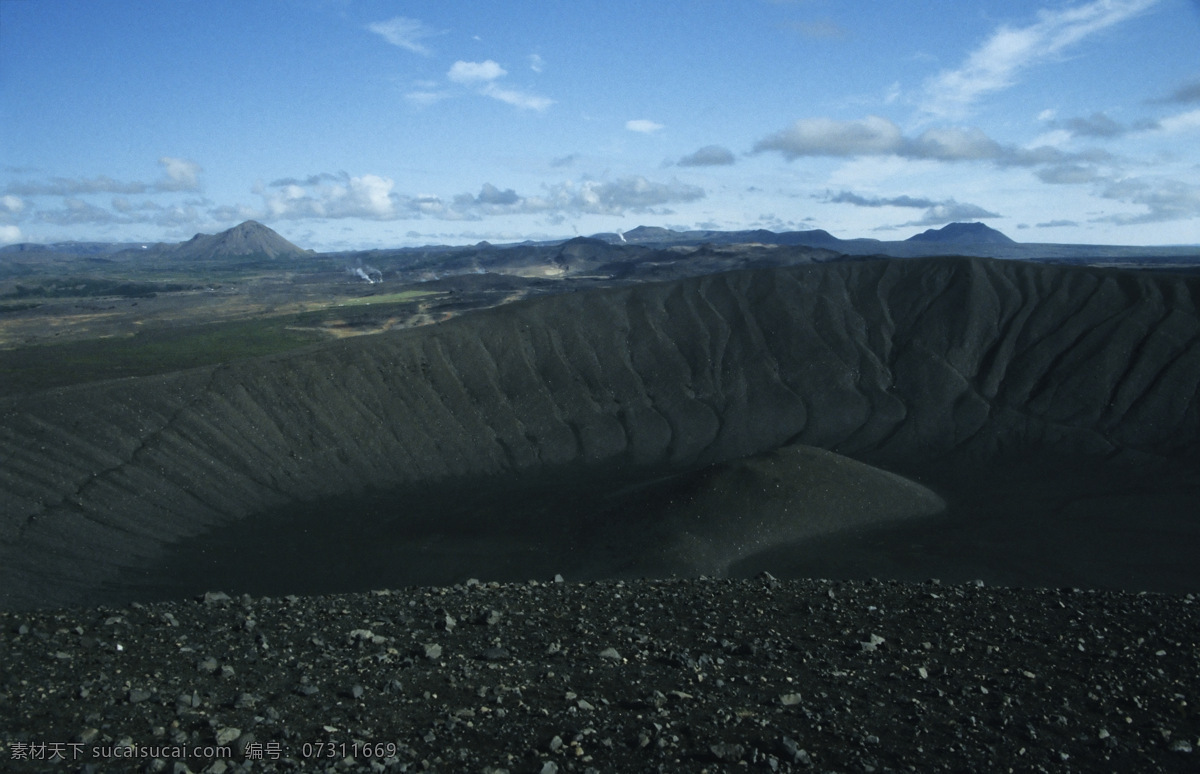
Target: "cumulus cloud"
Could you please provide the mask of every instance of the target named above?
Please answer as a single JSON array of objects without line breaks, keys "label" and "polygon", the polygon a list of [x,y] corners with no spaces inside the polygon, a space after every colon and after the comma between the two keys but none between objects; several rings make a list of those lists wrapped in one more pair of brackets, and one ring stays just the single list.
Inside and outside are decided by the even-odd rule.
[{"label": "cumulus cloud", "polygon": [[789,160],[807,156],[835,156],[884,155],[898,152],[903,142],[903,136],[898,126],[886,119],[875,116],[856,121],[841,121],[825,118],[800,119],[789,128],[773,134],[757,142],[754,146],[754,152],[777,151]]},{"label": "cumulus cloud", "polygon": [[1054,59],[1086,39],[1142,13],[1154,6],[1160,0],[1093,0],[1083,4],[1039,12],[1036,22],[1022,27],[1003,25],[969,55],[962,67],[940,73],[927,83],[921,107],[924,112],[937,116],[956,117],[964,115],[975,102],[990,93],[1005,89],[1015,84],[1022,73],[1032,67]]},{"label": "cumulus cloud", "polygon": [[778,152],[790,161],[805,157],[826,156],[831,157],[893,156],[907,159],[951,162],[984,161],[1000,166],[1035,166],[1081,160],[1101,160],[1108,155],[1094,151],[1071,154],[1050,146],[1027,148],[1000,144],[976,128],[931,128],[914,137],[906,137],[895,123],[877,116],[869,116],[860,120],[842,121],[825,118],[800,119],[793,126],[760,139],[753,147],[753,153]]},{"label": "cumulus cloud", "polygon": [[716,145],[710,145],[701,148],[689,155],[682,158],[677,162],[679,166],[714,166],[731,165],[735,163],[734,154],[727,148]]},{"label": "cumulus cloud", "polygon": [[194,162],[184,159],[164,156],[159,159],[159,163],[164,167],[166,177],[154,186],[161,191],[191,191],[198,190],[198,177],[201,170],[200,166]]},{"label": "cumulus cloud", "polygon": [[429,56],[433,52],[421,41],[438,34],[418,20],[405,17],[398,16],[388,20],[373,23],[366,25],[368,30],[383,37],[388,43],[420,55]]},{"label": "cumulus cloud", "polygon": [[642,133],[651,134],[661,130],[666,127],[663,125],[650,120],[642,119],[636,119],[625,122],[625,128],[631,131]]},{"label": "cumulus cloud", "polygon": [[284,184],[262,193],[266,216],[276,219],[325,218],[361,218],[375,220],[388,220],[398,215],[399,201],[392,192],[395,183],[390,178],[368,174],[356,177],[335,178],[336,182],[323,182],[317,185],[302,185],[280,181]]},{"label": "cumulus cloud", "polygon": [[23,238],[22,232],[18,226],[12,225],[4,225],[0,227],[0,244],[12,244],[21,242]]},{"label": "cumulus cloud", "polygon": [[492,81],[507,74],[506,70],[493,60],[487,60],[483,62],[470,62],[461,60],[454,63],[447,74],[448,79],[454,82],[464,84],[474,84]]}]

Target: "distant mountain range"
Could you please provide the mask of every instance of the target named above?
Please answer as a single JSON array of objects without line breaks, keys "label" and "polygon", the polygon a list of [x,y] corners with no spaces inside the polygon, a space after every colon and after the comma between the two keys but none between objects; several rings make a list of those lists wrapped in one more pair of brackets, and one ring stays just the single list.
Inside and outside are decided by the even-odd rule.
[{"label": "distant mountain range", "polygon": [[[624,232],[602,232],[588,237],[498,245],[485,242],[467,246],[435,246],[329,253],[334,259],[367,260],[386,255],[419,255],[432,262],[444,263],[449,255],[460,256],[448,262],[471,263],[471,270],[486,269],[484,265],[496,261],[507,263],[516,253],[559,247],[567,249],[557,260],[560,265],[571,261],[581,249],[599,259],[603,246],[652,249],[714,247],[734,245],[795,246],[821,249],[852,256],[916,257],[938,255],[955,255],[1036,260],[1089,261],[1113,261],[1163,258],[1170,260],[1200,260],[1200,246],[1157,246],[1153,247],[1025,243],[1017,242],[985,224],[956,222],[897,241],[858,238],[843,240],[821,229],[777,233],[763,229],[732,231],[704,230],[677,231],[656,226],[640,226]],[[17,244],[0,248],[0,255],[29,259],[38,254],[136,260],[139,255],[171,260],[196,261],[231,258],[241,263],[284,260],[319,255],[295,245],[262,223],[248,221],[215,235],[199,234],[184,242],[148,244],[85,242],[65,242],[50,244]],[[486,252],[509,254],[481,262],[478,257]]]}]

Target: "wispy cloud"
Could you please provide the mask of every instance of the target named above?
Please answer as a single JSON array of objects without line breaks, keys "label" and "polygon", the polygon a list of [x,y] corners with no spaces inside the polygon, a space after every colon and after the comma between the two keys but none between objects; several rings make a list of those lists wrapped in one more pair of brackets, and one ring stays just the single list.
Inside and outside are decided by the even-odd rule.
[{"label": "wispy cloud", "polygon": [[543,58],[538,54],[534,53],[527,57],[530,69],[537,73],[541,73],[544,71],[545,63]]},{"label": "wispy cloud", "polygon": [[861,207],[874,208],[891,207],[924,209],[925,213],[920,219],[889,228],[896,228],[913,226],[936,225],[957,221],[1001,217],[996,213],[971,203],[961,203],[952,198],[940,201],[922,197],[915,197],[904,195],[892,197],[867,197],[848,191],[842,191],[835,194],[827,192],[823,198],[824,202],[848,204]]},{"label": "wispy cloud", "polygon": [[710,145],[701,148],[694,152],[682,158],[676,163],[680,166],[714,166],[731,165],[735,163],[734,154],[727,148],[717,145]]},{"label": "wispy cloud", "polygon": [[1096,218],[1093,222],[1106,222],[1121,225],[1156,223],[1200,218],[1200,186],[1172,179],[1127,178],[1110,182],[1101,192],[1101,197],[1138,205],[1145,208],[1141,213],[1121,213]]},{"label": "wispy cloud", "polygon": [[648,134],[656,133],[666,127],[661,124],[650,120],[642,119],[634,119],[626,122],[625,128],[631,131]]},{"label": "wispy cloud", "polygon": [[425,56],[429,56],[433,53],[422,41],[438,34],[419,20],[398,16],[388,20],[373,23],[366,25],[368,30],[383,37],[388,43],[412,52]]},{"label": "wispy cloud", "polygon": [[807,38],[814,39],[841,39],[847,36],[846,30],[830,18],[813,20],[784,22],[782,26],[786,29],[796,32]]},{"label": "wispy cloud", "polygon": [[1000,167],[1027,167],[1083,161],[1099,161],[1109,157],[1104,152],[1095,150],[1072,153],[1047,145],[1029,148],[999,143],[975,127],[931,128],[914,137],[909,137],[892,121],[876,116],[868,116],[860,120],[842,121],[825,118],[801,119],[790,127],[762,138],[753,147],[752,153],[777,152],[789,161],[804,157],[845,157],[895,156],[899,158],[948,162],[989,162]]},{"label": "wispy cloud", "polygon": [[986,95],[1013,86],[1023,71],[1055,58],[1092,36],[1144,12],[1157,4],[1160,0],[1094,0],[1085,4],[1039,12],[1037,22],[1023,27],[1002,26],[957,69],[942,72],[927,83],[921,111],[934,116],[956,118],[968,113],[973,104]]},{"label": "wispy cloud", "polygon": [[5,189],[8,193],[20,196],[77,196],[102,193],[123,194],[135,194],[194,191],[199,190],[199,176],[202,170],[197,163],[184,159],[164,156],[158,162],[163,168],[164,175],[155,182],[119,181],[103,175],[92,178],[74,178],[56,177],[44,180],[20,181],[10,183]]},{"label": "wispy cloud", "polygon": [[520,195],[513,189],[485,183],[477,194],[464,193],[445,198],[435,194],[407,194],[396,191],[394,181],[386,177],[369,174],[358,176],[323,173],[302,179],[286,178],[271,186],[259,188],[262,208],[218,208],[213,210],[214,218],[228,220],[255,218],[277,220],[357,218],[384,221],[430,218],[451,221],[480,220],[491,216],[538,215],[561,217],[584,214],[622,215],[628,212],[667,214],[669,205],[694,201],[706,196],[702,188],[677,181],[661,182],[638,176],[625,177],[609,181],[568,181],[546,186],[538,194]]},{"label": "wispy cloud", "polygon": [[537,111],[543,111],[554,105],[554,100],[546,97],[513,89],[503,88],[491,82],[482,92],[486,96],[519,108]]},{"label": "wispy cloud", "polygon": [[836,194],[828,192],[821,198],[828,203],[842,203],[871,208],[886,207],[898,207],[927,208],[935,206],[939,203],[930,199],[918,197],[912,197],[905,195],[894,197],[866,197],[847,191],[842,191]]},{"label": "wispy cloud", "polygon": [[452,82],[475,89],[480,94],[519,108],[537,111],[544,111],[554,104],[554,100],[546,97],[499,85],[497,81],[508,74],[502,66],[493,60],[474,62],[460,60],[453,64],[447,74],[447,78]]}]

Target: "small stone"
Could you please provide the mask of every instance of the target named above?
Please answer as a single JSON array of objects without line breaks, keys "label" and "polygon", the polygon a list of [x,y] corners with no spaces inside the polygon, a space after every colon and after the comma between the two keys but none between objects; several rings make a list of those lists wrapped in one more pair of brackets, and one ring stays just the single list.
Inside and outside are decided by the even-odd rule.
[{"label": "small stone", "polygon": [[806,766],[811,765],[811,759],[808,753],[805,749],[799,747],[797,743],[789,737],[785,736],[781,739],[781,744],[784,754],[794,762]]},{"label": "small stone", "polygon": [[609,647],[599,652],[598,657],[616,662],[620,662],[622,658],[618,651],[615,648]]},{"label": "small stone", "polygon": [[139,703],[150,699],[153,694],[148,690],[137,688],[129,690],[128,699],[130,703]]},{"label": "small stone", "polygon": [[1178,739],[1171,744],[1168,749],[1172,752],[1188,754],[1193,753],[1193,748],[1191,744],[1185,740],[1181,739]]},{"label": "small stone", "polygon": [[800,704],[802,700],[800,693],[789,693],[787,694],[783,694],[780,698],[781,703],[786,706],[792,706]]},{"label": "small stone", "polygon": [[549,750],[552,752],[556,752],[561,749],[564,743],[561,736],[556,735],[549,741]]},{"label": "small stone", "polygon": [[218,746],[228,746],[238,739],[241,735],[241,729],[234,727],[221,727],[216,734],[216,742]]},{"label": "small stone", "polygon": [[559,768],[557,764],[553,761],[546,761],[540,770],[540,774],[558,774]]},{"label": "small stone", "polygon": [[351,689],[351,696],[355,699],[360,699],[364,694],[364,688],[360,685],[354,685]]},{"label": "small stone", "polygon": [[508,660],[511,656],[509,651],[502,647],[497,646],[489,648],[482,653],[480,658],[487,661],[495,662]]},{"label": "small stone", "polygon": [[494,609],[490,609],[480,613],[476,618],[476,623],[483,625],[492,626],[497,625],[504,615],[499,611]]},{"label": "small stone", "polygon": [[553,579],[555,583],[559,584],[564,583],[564,577],[560,574],[556,574]]},{"label": "small stone", "polygon": [[868,640],[860,643],[862,651],[867,652],[873,652],[877,650],[879,645],[884,643],[885,639],[875,634],[871,634]]},{"label": "small stone", "polygon": [[442,647],[437,644],[431,643],[424,646],[424,656],[430,660],[438,660],[442,655]]},{"label": "small stone", "polygon": [[228,604],[232,601],[228,594],[220,591],[211,591],[203,593],[202,598],[203,603],[208,606]]},{"label": "small stone", "polygon": [[709,747],[711,753],[720,761],[731,763],[736,763],[742,760],[745,754],[745,750],[743,746],[738,744],[721,743],[719,744],[714,744]]},{"label": "small stone", "polygon": [[205,659],[197,664],[197,670],[211,674],[216,672],[219,667],[218,661],[214,658],[210,657]]}]

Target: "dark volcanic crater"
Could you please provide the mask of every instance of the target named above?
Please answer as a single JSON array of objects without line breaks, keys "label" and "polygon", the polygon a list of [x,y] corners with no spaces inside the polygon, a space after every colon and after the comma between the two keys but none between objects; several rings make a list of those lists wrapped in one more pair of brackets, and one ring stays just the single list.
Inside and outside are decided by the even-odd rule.
[{"label": "dark volcanic crater", "polygon": [[387,586],[521,579],[561,572],[578,579],[679,575],[749,575],[765,568],[781,576],[982,579],[1014,585],[1068,585],[1166,591],[1194,590],[1200,583],[1198,436],[1200,429],[1200,283],[1191,278],[977,259],[939,258],[845,262],[747,271],[535,299],[462,316],[439,325],[370,336],[218,367],[54,390],[0,401],[0,608],[16,609],[174,598],[213,588],[256,594],[350,591]]}]

